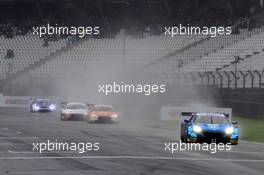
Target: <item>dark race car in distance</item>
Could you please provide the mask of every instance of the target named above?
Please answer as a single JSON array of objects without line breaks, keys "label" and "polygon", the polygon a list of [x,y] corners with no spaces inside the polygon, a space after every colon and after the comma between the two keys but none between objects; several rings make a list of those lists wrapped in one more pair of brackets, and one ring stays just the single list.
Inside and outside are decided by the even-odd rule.
[{"label": "dark race car in distance", "polygon": [[34,98],[30,104],[30,112],[51,112],[56,111],[56,104],[52,99],[48,98],[35,98],[35,100]]},{"label": "dark race car in distance", "polygon": [[236,126],[237,122],[233,121],[232,123],[229,118],[229,117],[224,114],[220,113],[192,113],[190,119],[188,119],[184,120],[181,126],[181,139],[183,142],[200,143],[230,143],[234,145],[238,144],[239,132],[239,128]]}]

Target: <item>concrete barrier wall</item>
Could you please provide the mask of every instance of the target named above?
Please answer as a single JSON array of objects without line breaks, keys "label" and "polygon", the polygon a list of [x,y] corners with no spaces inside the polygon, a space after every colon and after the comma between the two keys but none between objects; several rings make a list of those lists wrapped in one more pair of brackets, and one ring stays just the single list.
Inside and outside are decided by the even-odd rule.
[{"label": "concrete barrier wall", "polygon": [[257,89],[219,89],[219,94],[220,98],[219,100],[219,104],[221,104],[221,107],[228,107],[233,109],[233,114],[238,116],[256,118],[263,118],[264,120],[264,89],[260,89],[256,88]]},{"label": "concrete barrier wall", "polygon": [[0,94],[0,106],[3,107],[28,107],[30,102],[30,98],[32,97],[24,96],[5,96],[2,94]]}]

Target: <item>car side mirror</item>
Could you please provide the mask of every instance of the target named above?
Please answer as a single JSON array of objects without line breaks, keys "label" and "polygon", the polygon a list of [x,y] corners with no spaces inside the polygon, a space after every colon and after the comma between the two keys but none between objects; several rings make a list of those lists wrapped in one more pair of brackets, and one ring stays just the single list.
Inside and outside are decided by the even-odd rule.
[{"label": "car side mirror", "polygon": [[233,126],[234,125],[237,125],[239,123],[236,121],[232,121]]},{"label": "car side mirror", "polygon": [[185,119],[184,122],[186,123],[190,122],[190,120]]}]

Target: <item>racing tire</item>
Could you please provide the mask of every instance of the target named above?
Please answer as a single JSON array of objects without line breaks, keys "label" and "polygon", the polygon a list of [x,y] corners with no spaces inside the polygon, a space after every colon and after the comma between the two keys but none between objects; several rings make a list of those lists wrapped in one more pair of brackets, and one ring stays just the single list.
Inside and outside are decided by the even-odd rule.
[{"label": "racing tire", "polygon": [[31,105],[30,108],[30,112],[33,113],[33,109]]},{"label": "racing tire", "polygon": [[114,124],[118,125],[120,122],[118,121],[114,122],[111,123]]},{"label": "racing tire", "polygon": [[87,123],[91,123],[92,125],[92,123],[96,123],[96,121],[92,121],[88,119],[86,121]]},{"label": "racing tire", "polygon": [[238,143],[231,143],[231,145],[238,145]]},{"label": "racing tire", "polygon": [[182,135],[180,139],[182,143],[183,141],[184,143],[184,137]]},{"label": "racing tire", "polygon": [[186,142],[187,139],[186,138],[184,135],[184,133],[183,135],[181,131],[181,137],[180,138],[181,142]]}]

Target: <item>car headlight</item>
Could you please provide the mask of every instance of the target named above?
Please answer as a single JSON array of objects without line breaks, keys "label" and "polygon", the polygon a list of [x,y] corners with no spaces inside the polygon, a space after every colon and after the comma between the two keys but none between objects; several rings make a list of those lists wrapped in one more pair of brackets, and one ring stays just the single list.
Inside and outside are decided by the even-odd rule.
[{"label": "car headlight", "polygon": [[36,110],[40,109],[38,108],[40,107],[35,104],[33,106],[33,108]]},{"label": "car headlight", "polygon": [[55,109],[57,107],[54,105],[50,105],[49,108],[51,109]]},{"label": "car headlight", "polygon": [[116,114],[111,115],[112,118],[115,118],[119,116]]},{"label": "car headlight", "polygon": [[95,114],[91,114],[91,117],[97,117],[97,115]]},{"label": "car headlight", "polygon": [[91,114],[89,118],[90,121],[94,121],[98,120],[98,116],[95,114]]},{"label": "car headlight", "polygon": [[229,127],[225,129],[225,133],[228,135],[232,134],[234,130],[234,128],[233,127]]},{"label": "car headlight", "polygon": [[64,115],[70,115],[70,112],[63,112]]},{"label": "car headlight", "polygon": [[200,133],[202,130],[203,129],[199,126],[194,125],[193,127],[193,131],[197,133]]}]

